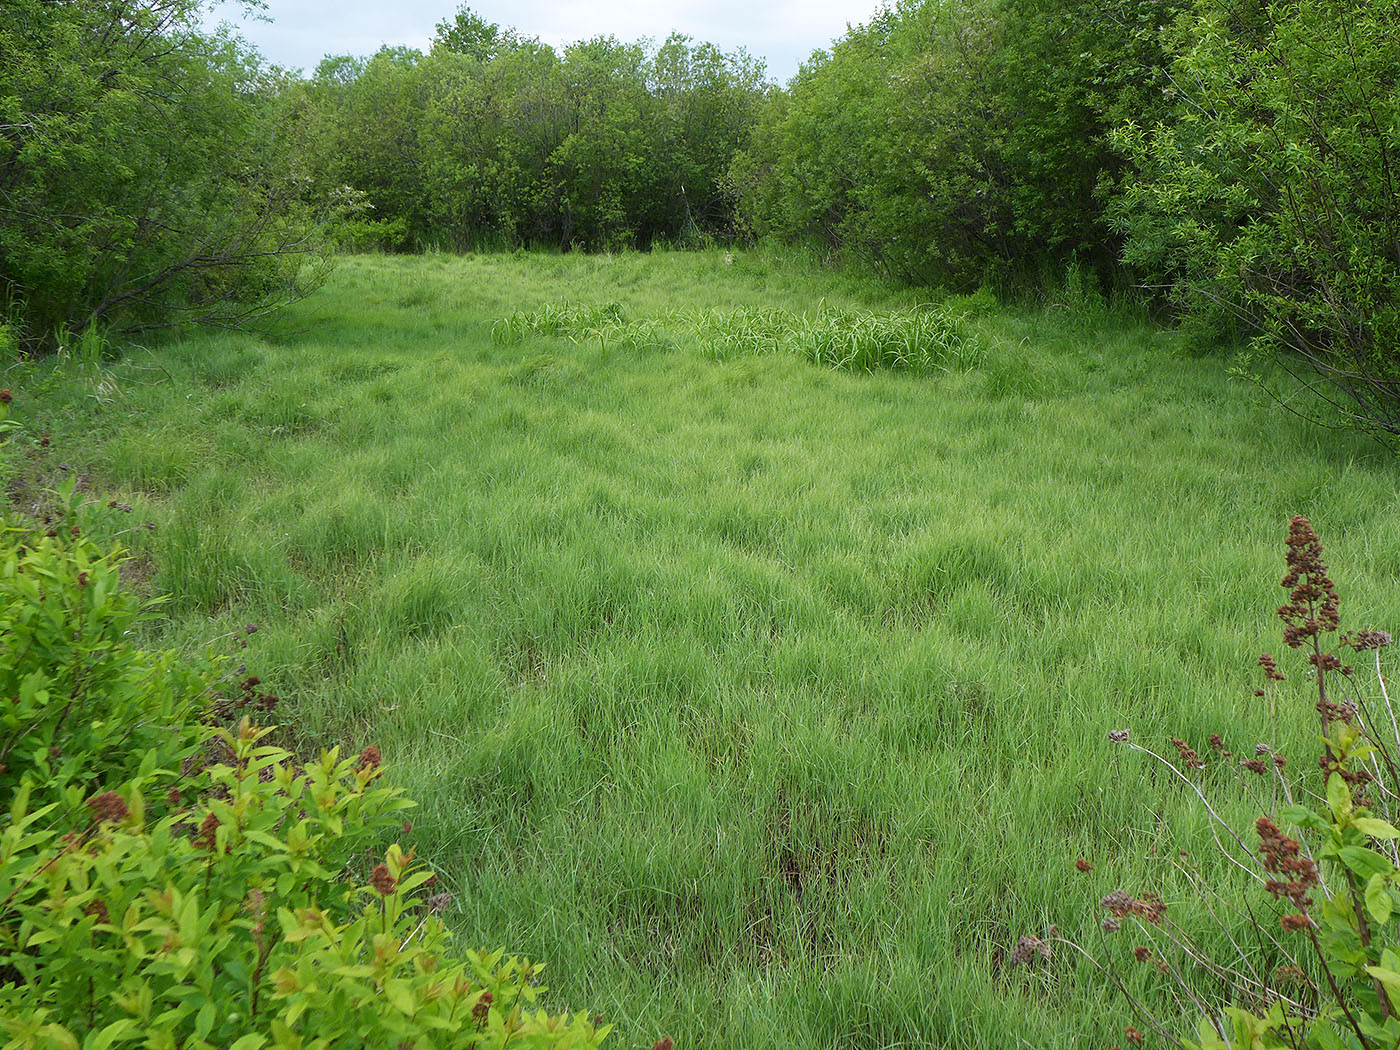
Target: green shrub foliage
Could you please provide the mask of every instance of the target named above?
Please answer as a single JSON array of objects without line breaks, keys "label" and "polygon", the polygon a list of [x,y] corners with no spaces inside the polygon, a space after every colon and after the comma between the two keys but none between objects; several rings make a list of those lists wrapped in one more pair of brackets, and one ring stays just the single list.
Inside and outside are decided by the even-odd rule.
[{"label": "green shrub foliage", "polygon": [[140,1046],[150,1050],[408,1046],[420,1048],[595,1047],[609,1031],[584,1016],[540,1010],[539,965],[503,954],[455,950],[442,917],[452,898],[420,860],[396,845],[376,850],[412,803],[383,782],[379,751],[372,746],[349,759],[332,750],[302,764],[245,716],[235,727],[200,728],[191,720],[207,710],[230,711],[211,668],[187,668],[173,654],[139,650],[129,634],[143,610],[118,585],[120,555],[101,552],[67,521],[36,536],[12,527],[0,547],[0,607],[5,639],[5,788],[8,810],[0,841],[0,1031],[14,1050]]},{"label": "green shrub foliage", "polygon": [[1360,5],[1339,0],[1223,3],[1202,1],[1184,24],[1170,78],[1174,97],[1170,119],[1154,123],[1140,118],[1126,126],[1119,140],[1137,167],[1114,214],[1127,237],[1127,260],[1170,286],[1181,308],[1217,329],[1251,333],[1262,351],[1318,372],[1347,422],[1391,435],[1400,431],[1400,161],[1399,2],[1386,0]]},{"label": "green shrub foliage", "polygon": [[1074,0],[956,0],[897,5],[851,31],[828,52],[818,52],[789,87],[760,117],[749,150],[737,157],[731,173],[747,218],[757,232],[808,241],[863,259],[901,279],[974,288],[983,280],[1062,266],[1076,257],[1103,270],[1112,267],[1117,249],[1102,211],[1124,165],[1111,146],[1110,131],[1126,115],[1149,116],[1161,108],[1160,73],[1165,60],[1158,30],[1172,19],[1180,4],[1147,2],[1105,5]]},{"label": "green shrub foliage", "polygon": [[141,0],[129,3],[53,3],[46,0],[7,0],[0,18],[0,317],[14,321],[28,345],[49,345],[91,325],[134,327],[164,326],[185,318],[230,323],[294,297],[314,283],[314,270],[302,265],[317,243],[292,162],[293,153],[274,110],[275,81],[233,40],[198,33],[199,0]]},{"label": "green shrub foliage", "polygon": [[[93,787],[134,776],[149,753],[158,752],[177,764],[197,749],[196,724],[208,709],[212,667],[200,670],[168,653],[142,650],[131,642],[131,633],[146,616],[135,597],[118,587],[120,553],[103,551],[86,537],[75,513],[54,511],[47,529],[36,533],[12,527],[0,549],[0,695],[10,699],[0,707],[0,797],[8,797],[27,776],[37,778],[52,786]],[[74,481],[66,482],[60,507],[71,508]]]}]

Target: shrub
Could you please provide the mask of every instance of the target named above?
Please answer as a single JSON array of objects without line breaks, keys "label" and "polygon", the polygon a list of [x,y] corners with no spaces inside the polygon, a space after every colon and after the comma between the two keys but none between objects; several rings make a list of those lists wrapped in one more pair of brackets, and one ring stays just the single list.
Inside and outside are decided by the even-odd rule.
[{"label": "shrub", "polygon": [[[1172,768],[1199,798],[1221,852],[1266,895],[1263,905],[1239,898],[1239,887],[1210,881],[1195,866],[1180,865],[1219,929],[1225,952],[1215,951],[1176,920],[1161,896],[1114,891],[1103,898],[1103,930],[1115,936],[1131,927],[1132,958],[1160,974],[1161,992],[1178,1005],[1172,1018],[1162,1018],[1134,993],[1107,945],[1096,964],[1131,1001],[1149,1027],[1187,1050],[1388,1050],[1400,1042],[1400,831],[1388,820],[1400,782],[1400,730],[1381,669],[1380,651],[1392,642],[1385,631],[1361,630],[1327,641],[1340,627],[1338,599],[1318,538],[1305,518],[1295,517],[1287,541],[1287,602],[1279,610],[1286,645],[1307,654],[1307,680],[1321,731],[1320,784],[1294,772],[1283,756],[1264,743],[1245,756],[1230,755],[1217,735],[1203,757],[1184,740],[1173,740],[1173,761],[1133,741],[1127,729],[1113,732],[1110,739]],[[1221,815],[1223,808],[1207,791],[1213,765],[1234,771],[1249,798],[1265,809],[1254,825],[1257,849]],[[1375,687],[1364,690],[1353,666],[1342,663],[1338,646],[1374,659]],[[1266,679],[1261,699],[1286,679],[1267,653],[1259,659]],[[1018,962],[1049,951],[1049,939],[1023,938]],[[1197,1015],[1194,1034],[1179,1036],[1172,1031],[1183,1008]],[[1129,1028],[1129,1041],[1141,1041],[1142,1032]],[[1299,830],[1297,839],[1282,830],[1289,825]]]},{"label": "shrub", "polygon": [[133,777],[151,752],[177,765],[197,749],[197,723],[208,709],[215,666],[196,667],[170,653],[145,651],[132,643],[132,633],[149,615],[132,596],[118,587],[121,551],[104,552],[85,535],[74,506],[75,480],[69,477],[45,529],[36,532],[9,525],[0,548],[0,695],[10,700],[0,707],[0,796],[8,797],[27,776],[55,788],[70,785],[90,787]]},{"label": "shrub", "polygon": [[234,728],[197,724],[198,716],[225,717],[249,701],[270,702],[248,677],[234,699],[220,696],[215,666],[191,667],[172,654],[138,649],[130,633],[145,611],[119,587],[119,552],[100,553],[76,522],[72,484],[63,492],[63,511],[38,534],[11,526],[0,535],[0,629],[7,647],[0,682],[11,701],[0,706],[7,766],[0,781],[11,803],[0,837],[0,1026],[13,1050],[100,1048],[135,1043],[153,1050],[400,1047],[432,1048],[595,1047],[609,1032],[583,1015],[551,1014],[537,1007],[539,966],[503,953],[455,952],[441,917],[451,898],[409,850],[371,851],[412,803],[382,781],[383,768],[374,746],[349,759],[332,750],[305,764],[267,741],[269,731],[244,716]]},{"label": "shrub", "polygon": [[1181,310],[1205,329],[1251,334],[1258,351],[1309,378],[1347,423],[1383,436],[1400,432],[1400,204],[1395,173],[1400,166],[1400,89],[1393,71],[1400,65],[1397,0],[1358,4],[1340,0],[1295,0],[1272,4],[1201,1],[1186,21],[1171,74],[1174,110],[1169,121],[1126,125],[1117,141],[1136,168],[1115,208],[1117,226],[1126,236],[1126,260],[1169,288]]},{"label": "shrub", "polygon": [[23,345],[51,349],[61,327],[76,335],[92,324],[120,328],[167,327],[182,320],[234,323],[269,310],[317,287],[325,266],[307,264],[322,252],[316,217],[300,200],[305,183],[296,170],[294,149],[274,101],[279,73],[261,68],[257,57],[229,37],[201,35],[199,0],[136,0],[120,3],[50,3],[45,0],[7,0],[0,30],[0,236],[0,318],[14,322]]}]

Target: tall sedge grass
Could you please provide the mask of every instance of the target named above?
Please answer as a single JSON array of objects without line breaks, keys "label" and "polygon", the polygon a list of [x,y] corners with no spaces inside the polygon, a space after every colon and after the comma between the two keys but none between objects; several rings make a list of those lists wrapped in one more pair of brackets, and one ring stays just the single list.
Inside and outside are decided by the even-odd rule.
[{"label": "tall sedge grass", "polygon": [[[412,841],[438,864],[458,905],[449,917],[466,945],[506,943],[543,960],[557,1000],[594,1004],[632,1046],[669,1033],[681,1048],[1112,1047],[1129,1019],[1092,972],[1007,969],[1019,935],[1058,924],[1066,938],[1091,939],[1097,895],[1072,867],[1081,854],[1132,883],[1184,898],[1190,884],[1160,879],[1158,856],[1180,848],[1206,859],[1209,830],[1172,780],[1124,763],[1104,734],[1128,723],[1143,742],[1227,732],[1239,752],[1271,732],[1250,672],[1273,627],[1280,525],[1303,512],[1327,535],[1349,616],[1380,628],[1400,624],[1400,523],[1394,461],[1358,439],[1303,428],[1225,377],[1222,362],[1180,353],[1174,336],[1118,315],[1003,308],[983,294],[923,308],[912,293],[821,270],[793,255],[697,253],[611,256],[352,258],[327,287],[262,335],[202,335],[153,349],[168,374],[151,375],[146,354],[102,365],[114,400],[94,400],[87,377],[38,363],[8,375],[23,436],[51,435],[52,448],[24,453],[36,477],[66,462],[157,527],[130,535],[149,590],[168,593],[164,640],[192,647],[253,621],[261,626],[243,657],[284,706],[288,740],[376,743],[418,800]],[[503,319],[571,302],[618,307],[507,338]],[[657,343],[634,349],[612,329],[650,323]],[[1316,726],[1280,726],[1303,754]],[[926,346],[929,371],[868,363],[916,359]]]},{"label": "tall sedge grass", "polygon": [[735,356],[787,353],[828,368],[861,371],[884,369],[920,372],[973,369],[979,362],[983,351],[959,317],[935,305],[881,312],[830,308],[823,303],[814,313],[799,313],[773,308],[723,310],[671,308],[660,317],[627,321],[620,303],[589,304],[566,302],[513,313],[492,324],[492,340],[499,345],[514,345],[533,335],[597,340],[602,346],[634,350],[663,349],[670,345],[669,331],[688,336],[708,355],[721,360]]}]

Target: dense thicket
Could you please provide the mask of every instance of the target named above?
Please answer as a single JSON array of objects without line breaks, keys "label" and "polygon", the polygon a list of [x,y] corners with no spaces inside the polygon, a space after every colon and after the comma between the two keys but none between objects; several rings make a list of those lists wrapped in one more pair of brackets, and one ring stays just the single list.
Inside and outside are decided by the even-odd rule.
[{"label": "dense thicket", "polygon": [[957,287],[1057,272],[1072,264],[1137,281],[1208,329],[1228,329],[1288,364],[1304,364],[1322,375],[1348,423],[1400,433],[1400,86],[1400,1],[1328,0],[915,0],[885,12],[812,59],[790,86],[765,109],[749,146],[732,167],[746,217],[757,233],[813,242],[908,280]]},{"label": "dense thicket", "polygon": [[1180,8],[1180,3],[1134,0],[1108,5],[1080,0],[938,0],[900,5],[850,32],[828,52],[818,52],[764,118],[734,173],[756,232],[811,240],[869,261],[903,280],[961,285],[1065,261],[1074,255],[1106,268],[1118,254],[1103,211],[1124,166],[1109,140],[1112,129],[1129,116],[1151,122],[1161,110],[1162,68],[1167,59],[1160,30]]},{"label": "dense thicket", "polygon": [[731,160],[746,136],[765,89],[761,65],[742,52],[729,53],[675,34],[655,49],[602,36],[570,45],[561,51],[486,22],[464,8],[452,22],[442,22],[430,53],[387,47],[365,61],[345,56],[325,59],[310,81],[294,88],[293,111],[306,167],[321,200],[348,191],[362,218],[352,232],[360,241],[399,250],[425,247],[542,246],[600,249],[688,239],[730,228],[734,203],[724,183]]},{"label": "dense thicket", "polygon": [[316,248],[313,223],[291,164],[291,154],[273,103],[277,90],[251,54],[230,39],[197,33],[198,0],[112,0],[90,3],[5,0],[0,25],[0,323],[7,321],[28,341],[39,345],[94,325],[164,326],[183,318],[229,322],[299,294],[307,276],[304,253]]},{"label": "dense thicket", "polygon": [[1300,0],[1262,4],[1257,0],[1203,0],[1173,36],[1175,58],[1170,70],[1172,102],[1167,118],[1154,124],[1137,119],[1125,125],[1118,141],[1132,162],[1131,174],[1113,210],[1116,226],[1126,237],[1126,258],[1142,275],[1167,289],[1181,311],[1213,329],[1252,334],[1255,348],[1312,374],[1323,398],[1341,410],[1330,418],[1386,435],[1400,434],[1400,32],[1400,1]]}]

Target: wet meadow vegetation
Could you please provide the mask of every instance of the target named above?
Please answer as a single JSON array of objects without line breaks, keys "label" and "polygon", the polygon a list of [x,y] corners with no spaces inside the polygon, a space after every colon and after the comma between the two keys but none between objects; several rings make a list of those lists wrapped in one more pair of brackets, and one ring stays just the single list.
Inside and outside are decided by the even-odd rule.
[{"label": "wet meadow vegetation", "polygon": [[[1219,733],[1240,753],[1262,740],[1310,754],[1316,725],[1307,712],[1274,720],[1254,691],[1258,651],[1274,644],[1282,530],[1303,513],[1326,534],[1348,627],[1399,623],[1400,528],[1391,455],[1363,436],[1306,426],[1136,310],[1086,294],[1048,291],[1036,306],[999,306],[987,295],[934,297],[779,251],[344,258],[324,288],[255,333],[197,333],[116,356],[42,358],[9,369],[15,502],[70,471],[91,491],[133,509],[106,527],[132,550],[127,581],[167,600],[147,632],[188,651],[256,623],[239,658],[279,697],[280,742],[293,749],[376,742],[396,784],[418,801],[407,836],[453,896],[443,917],[465,945],[498,944],[547,961],[552,1000],[589,1007],[617,1025],[617,1045],[643,1045],[664,1032],[685,1048],[1074,1047],[1115,1043],[1127,1017],[1112,988],[1086,966],[1010,967],[1020,935],[1054,926],[1084,944],[1097,938],[1096,901],[1114,886],[1075,870],[1077,857],[1178,903],[1192,892],[1164,859],[1182,849],[1223,872],[1194,796],[1165,771],[1131,760],[1107,736],[1124,724],[1159,750]],[[803,351],[863,324],[897,344],[903,326],[927,325],[947,346],[924,361],[834,359]],[[1225,802],[1247,827],[1249,799]]]}]

